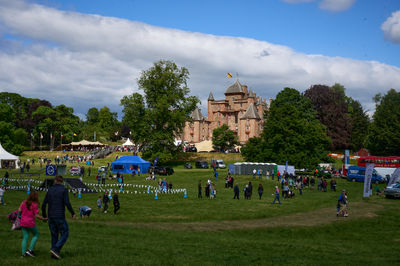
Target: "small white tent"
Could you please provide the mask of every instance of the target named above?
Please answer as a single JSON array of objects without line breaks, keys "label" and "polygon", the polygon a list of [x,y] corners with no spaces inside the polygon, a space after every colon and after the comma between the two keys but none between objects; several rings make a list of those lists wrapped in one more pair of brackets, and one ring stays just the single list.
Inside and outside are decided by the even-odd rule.
[{"label": "small white tent", "polygon": [[129,138],[128,138],[125,143],[122,144],[122,146],[134,146],[135,144],[131,142]]},{"label": "small white tent", "polygon": [[0,143],[0,168],[18,168],[18,166],[17,162],[19,159],[19,157],[11,154],[4,149]]}]

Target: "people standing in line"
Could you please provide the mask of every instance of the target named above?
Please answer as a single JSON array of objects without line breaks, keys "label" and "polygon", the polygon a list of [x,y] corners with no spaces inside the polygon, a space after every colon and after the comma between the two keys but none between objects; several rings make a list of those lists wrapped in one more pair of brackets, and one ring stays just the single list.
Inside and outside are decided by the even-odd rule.
[{"label": "people standing in line", "polygon": [[239,201],[239,188],[237,184],[234,186],[234,198],[232,199],[238,199]]},{"label": "people standing in line", "polygon": [[269,170],[266,171],[266,176],[267,180],[269,180],[270,174]]},{"label": "people standing in line", "polygon": [[322,190],[322,178],[318,178],[317,185],[317,189],[318,191]]},{"label": "people standing in line", "polygon": [[263,187],[261,183],[260,183],[258,188],[259,200],[261,200],[264,188],[263,190]]},{"label": "people standing in line", "polygon": [[327,182],[323,177],[322,179],[322,186],[323,192],[327,192]]},{"label": "people standing in line", "polygon": [[210,197],[210,190],[211,182],[212,181],[208,180],[205,187],[205,197],[208,198]]},{"label": "people standing in line", "polygon": [[288,198],[289,194],[289,186],[287,181],[285,181],[283,185],[283,192],[284,198]]},{"label": "people standing in line", "polygon": [[51,234],[52,246],[50,252],[54,258],[60,259],[60,252],[63,246],[66,242],[68,238],[69,230],[68,224],[65,218],[65,205],[71,214],[73,219],[75,218],[75,213],[70,203],[68,194],[68,190],[64,187],[63,182],[63,176],[56,176],[54,181],[54,185],[50,187],[46,195],[42,205],[42,211],[43,217],[47,218],[46,211],[46,207],[48,203],[48,218],[49,227]]},{"label": "people standing in line", "polygon": [[249,197],[248,184],[243,188],[244,197],[245,199],[249,199]]},{"label": "people standing in line", "polygon": [[258,171],[259,179],[262,179],[262,169],[259,169]]},{"label": "people standing in line", "polygon": [[336,181],[333,177],[330,182],[331,190],[335,192],[336,192]]},{"label": "people standing in line", "polygon": [[280,200],[279,196],[280,198],[280,194],[278,186],[275,186],[274,196],[274,200],[273,200],[272,204],[275,204],[275,201],[278,200],[279,204],[281,204]]},{"label": "people standing in line", "polygon": [[102,174],[101,178],[102,180],[102,184],[105,185],[106,177],[106,171],[103,171]]},{"label": "people standing in line", "polygon": [[312,176],[310,180],[310,185],[312,190],[316,189],[315,188],[315,180],[313,176]]},{"label": "people standing in line", "polygon": [[253,179],[257,178],[256,177],[257,171],[254,167],[253,172]]},{"label": "people standing in line", "polygon": [[106,191],[103,196],[103,206],[104,204],[103,209],[103,213],[107,213],[108,206],[109,200],[110,202],[110,197],[109,199],[108,195]]},{"label": "people standing in line", "polygon": [[[26,200],[22,202],[18,209],[18,213],[21,218],[21,224],[20,222],[23,237],[21,246],[22,250],[22,257],[28,256],[35,257],[34,248],[39,236],[39,233],[35,222],[35,218],[45,221],[49,220],[39,215],[39,196],[37,191],[31,191],[31,192]],[[33,235],[28,250],[26,249],[28,242],[30,233]]]},{"label": "people standing in line", "polygon": [[251,199],[252,195],[252,185],[251,181],[249,181],[248,188],[248,199]]},{"label": "people standing in line", "polygon": [[117,214],[117,212],[120,208],[120,205],[117,191],[115,191],[113,198],[114,214]]},{"label": "people standing in line", "polygon": [[202,189],[201,180],[199,180],[198,187],[198,198],[202,198]]},{"label": "people standing in line", "polygon": [[299,182],[298,186],[299,194],[300,195],[302,195],[303,186],[303,182]]}]

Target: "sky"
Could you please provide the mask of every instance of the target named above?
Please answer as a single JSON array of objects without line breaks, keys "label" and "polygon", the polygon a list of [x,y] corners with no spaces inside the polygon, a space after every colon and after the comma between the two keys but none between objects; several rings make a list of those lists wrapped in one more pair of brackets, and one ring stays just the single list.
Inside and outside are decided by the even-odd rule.
[{"label": "sky", "polygon": [[[176,0],[167,1],[121,0],[117,1],[99,0],[0,0],[0,91],[15,92],[27,97],[46,99],[56,106],[62,104],[73,107],[76,114],[83,118],[89,108],[107,106],[122,117],[120,100],[123,96],[142,91],[138,89],[137,81],[142,71],[148,69],[158,60],[172,60],[179,66],[187,68],[190,73],[189,86],[191,94],[200,97],[202,113],[206,113],[208,95],[212,91],[215,99],[223,99],[226,88],[238,78],[259,96],[267,99],[274,98],[284,87],[292,87],[302,92],[315,84],[333,85],[340,82],[346,89],[346,94],[359,101],[371,115],[376,105],[371,98],[378,93],[384,94],[392,87],[400,92],[400,0],[284,0],[214,1],[208,0],[198,1]],[[226,77],[227,72],[235,74],[231,80]]]}]

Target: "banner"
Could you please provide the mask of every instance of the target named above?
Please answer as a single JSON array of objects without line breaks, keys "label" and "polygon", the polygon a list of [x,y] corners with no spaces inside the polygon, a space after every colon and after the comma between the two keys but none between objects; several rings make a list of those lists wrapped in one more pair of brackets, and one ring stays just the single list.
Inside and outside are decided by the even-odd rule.
[{"label": "banner", "polygon": [[400,174],[400,168],[397,168],[394,172],[390,178],[388,185],[389,186],[393,185],[394,184],[399,180]]},{"label": "banner", "polygon": [[364,186],[364,190],[363,197],[368,197],[372,195],[371,183],[373,171],[374,169],[374,165],[372,162],[371,164],[367,163],[366,166],[365,173]]},{"label": "banner", "polygon": [[345,152],[344,159],[345,167],[347,170],[350,163],[350,150],[346,149]]}]

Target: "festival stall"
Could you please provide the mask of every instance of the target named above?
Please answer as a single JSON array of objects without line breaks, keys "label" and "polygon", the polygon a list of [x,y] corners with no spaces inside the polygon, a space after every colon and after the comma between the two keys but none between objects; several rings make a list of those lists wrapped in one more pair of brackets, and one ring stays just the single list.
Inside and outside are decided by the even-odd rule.
[{"label": "festival stall", "polygon": [[11,154],[4,149],[0,143],[0,168],[10,169],[8,168],[14,169],[19,167],[18,164],[19,157]]},{"label": "festival stall", "polygon": [[122,144],[122,146],[125,146],[123,147],[128,146],[134,146],[135,144],[131,142],[129,138],[128,138],[125,143]]},{"label": "festival stall", "polygon": [[142,173],[146,173],[151,164],[151,163],[142,159],[141,157],[137,156],[123,156],[111,163],[111,168],[113,173],[118,173],[116,172],[125,173],[131,173],[135,170],[140,169],[141,174]]}]

